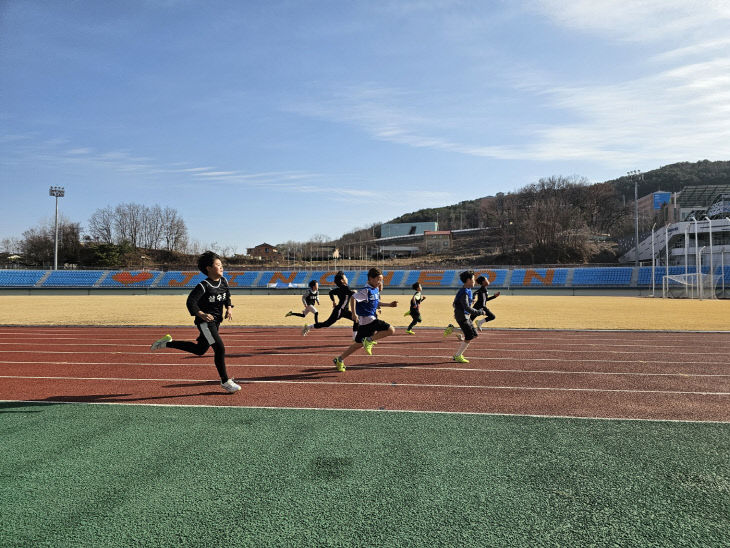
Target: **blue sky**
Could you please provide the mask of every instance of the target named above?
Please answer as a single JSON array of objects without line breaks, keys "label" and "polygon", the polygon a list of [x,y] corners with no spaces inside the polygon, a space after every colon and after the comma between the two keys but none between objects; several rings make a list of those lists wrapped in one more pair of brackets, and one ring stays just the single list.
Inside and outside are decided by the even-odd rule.
[{"label": "blue sky", "polygon": [[67,189],[60,208],[65,218],[85,225],[95,209],[126,202],[175,207],[198,244],[242,252],[261,242],[305,241],[317,233],[337,237],[345,232],[415,210],[514,190],[550,175],[583,176],[593,183],[613,179],[635,168],[645,171],[678,161],[730,160],[730,2],[706,0],[484,1],[432,0],[293,1],[94,0],[76,1],[0,0],[0,238],[19,237],[24,230],[52,219],[54,204],[47,187],[60,184]]}]

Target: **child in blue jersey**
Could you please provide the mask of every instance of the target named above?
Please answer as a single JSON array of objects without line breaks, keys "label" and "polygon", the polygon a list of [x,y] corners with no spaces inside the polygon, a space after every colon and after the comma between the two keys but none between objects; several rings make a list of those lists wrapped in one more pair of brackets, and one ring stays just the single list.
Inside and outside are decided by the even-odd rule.
[{"label": "child in blue jersey", "polygon": [[372,348],[379,339],[395,334],[395,328],[389,324],[377,318],[377,311],[379,307],[396,307],[398,303],[394,301],[387,303],[380,303],[380,292],[383,282],[382,272],[376,268],[371,268],[368,272],[368,284],[353,295],[350,302],[351,309],[353,317],[357,317],[358,327],[354,342],[341,354],[332,360],[338,372],[345,371],[344,359],[362,346],[368,355],[372,355]]},{"label": "child in blue jersey", "polygon": [[472,316],[485,315],[484,309],[477,310],[472,307],[473,298],[471,288],[473,288],[475,283],[475,275],[474,271],[469,270],[461,273],[460,278],[463,284],[457,293],[453,302],[454,310],[454,317],[459,326],[462,331],[464,339],[456,353],[453,357],[453,360],[459,363],[470,363],[463,355],[469,345],[470,341],[477,337],[478,334],[472,321]]}]

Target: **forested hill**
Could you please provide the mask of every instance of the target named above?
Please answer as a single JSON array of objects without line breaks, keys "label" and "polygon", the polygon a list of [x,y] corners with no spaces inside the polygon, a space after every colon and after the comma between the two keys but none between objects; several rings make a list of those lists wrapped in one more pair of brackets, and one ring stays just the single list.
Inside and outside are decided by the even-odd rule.
[{"label": "forested hill", "polygon": [[[679,192],[684,186],[709,185],[730,185],[730,161],[713,161],[704,160],[695,163],[683,162],[672,164],[644,173],[643,180],[639,182],[638,189],[639,197],[658,191]],[[618,192],[633,199],[634,181],[627,176],[623,176],[607,182],[616,186]]]},{"label": "forested hill", "polygon": [[[640,197],[658,190],[674,192],[680,191],[684,186],[730,184],[730,161],[712,161],[704,160],[695,163],[683,162],[667,165],[657,169],[645,172],[638,186],[638,193]],[[393,219],[387,222],[394,223],[402,223],[426,221],[435,221],[438,217],[441,227],[448,229],[473,227],[472,223],[466,223],[477,217],[477,212],[480,206],[480,199],[475,199],[437,208],[428,208],[405,214]],[[627,201],[633,200],[634,188],[634,181],[626,175],[615,179],[604,182],[616,187],[617,194],[626,196]]]}]

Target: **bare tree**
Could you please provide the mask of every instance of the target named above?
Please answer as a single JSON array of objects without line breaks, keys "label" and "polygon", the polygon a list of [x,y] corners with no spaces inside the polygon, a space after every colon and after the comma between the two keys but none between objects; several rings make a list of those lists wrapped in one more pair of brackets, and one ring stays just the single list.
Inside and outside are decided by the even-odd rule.
[{"label": "bare tree", "polygon": [[187,229],[185,223],[179,216],[177,210],[167,207],[162,211],[161,220],[162,229],[161,240],[166,251],[181,251],[185,249],[187,245]]},{"label": "bare tree", "polygon": [[163,228],[163,211],[159,205],[156,205],[151,208],[147,207],[142,207],[142,222],[140,240],[141,247],[148,249],[158,249],[162,240]]},{"label": "bare tree", "polygon": [[10,254],[16,254],[21,252],[22,248],[22,240],[16,237],[10,237],[8,238],[4,238],[0,243],[0,248],[4,252]]},{"label": "bare tree", "polygon": [[103,243],[110,244],[114,242],[115,212],[109,205],[105,208],[96,210],[89,219],[88,227],[88,231],[93,240]]},{"label": "bare tree", "polygon": [[[26,230],[23,234],[23,239],[20,244],[21,250],[27,262],[38,264],[51,264],[54,258],[55,236],[55,224],[50,222],[43,225]],[[73,223],[61,216],[58,225],[58,253],[59,263],[78,263],[80,256],[80,242],[81,224]]]}]

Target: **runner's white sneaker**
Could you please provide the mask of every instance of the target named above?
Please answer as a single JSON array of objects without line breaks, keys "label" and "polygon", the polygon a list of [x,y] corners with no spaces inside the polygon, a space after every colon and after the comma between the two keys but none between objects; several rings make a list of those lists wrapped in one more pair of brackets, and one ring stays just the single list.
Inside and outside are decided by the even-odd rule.
[{"label": "runner's white sneaker", "polygon": [[221,383],[222,389],[223,387],[225,391],[229,393],[233,393],[238,391],[241,390],[241,386],[235,383],[233,379],[228,379],[225,383]]},{"label": "runner's white sneaker", "polygon": [[308,334],[311,328],[311,326],[305,324],[305,325],[302,331],[302,335],[305,336]]}]

